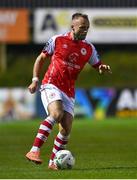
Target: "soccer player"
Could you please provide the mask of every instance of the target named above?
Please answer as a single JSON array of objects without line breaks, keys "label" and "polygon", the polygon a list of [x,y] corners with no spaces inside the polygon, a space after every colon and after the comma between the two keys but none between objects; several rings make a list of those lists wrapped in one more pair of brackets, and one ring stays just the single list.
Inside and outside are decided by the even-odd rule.
[{"label": "soccer player", "polygon": [[74,102],[75,92],[74,88],[75,82],[79,74],[84,67],[86,63],[88,63],[97,70],[100,74],[106,72],[111,73],[110,66],[102,63],[93,44],[86,40],[85,39],[90,25],[88,17],[86,14],[76,13],[72,15],[71,31],[65,34],[58,35],[54,36],[48,40],[44,48],[34,63],[32,83],[28,86],[30,93],[35,93],[38,87],[39,77],[42,67],[46,59],[50,57],[51,62],[48,68],[42,81],[42,84],[40,89],[42,102],[45,109],[47,113],[46,119],[42,122],[40,126],[32,147],[30,151],[26,154],[26,158],[38,164],[42,163],[40,156],[40,149],[43,144],[47,139],[55,123],[59,123],[59,131],[54,141],[54,144],[48,167],[49,169],[58,170],[56,164],[54,164],[53,160],[58,150],[64,149],[68,142],[72,126],[72,123],[74,115]]}]

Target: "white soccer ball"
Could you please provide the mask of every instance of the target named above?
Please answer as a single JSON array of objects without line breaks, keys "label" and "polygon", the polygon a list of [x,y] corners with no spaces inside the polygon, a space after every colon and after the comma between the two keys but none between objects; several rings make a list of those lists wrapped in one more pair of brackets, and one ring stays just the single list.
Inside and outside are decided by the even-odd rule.
[{"label": "white soccer ball", "polygon": [[71,152],[68,150],[62,150],[58,151],[55,155],[54,162],[57,166],[59,169],[72,169],[72,167],[73,167],[75,163],[75,159]]}]

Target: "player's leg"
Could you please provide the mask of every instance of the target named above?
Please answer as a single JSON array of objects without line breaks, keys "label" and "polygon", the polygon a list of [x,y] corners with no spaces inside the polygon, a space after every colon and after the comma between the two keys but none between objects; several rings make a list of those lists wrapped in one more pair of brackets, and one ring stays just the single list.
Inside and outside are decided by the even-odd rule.
[{"label": "player's leg", "polygon": [[55,123],[54,117],[53,119],[51,116],[48,116],[40,125],[36,136],[34,140],[33,145],[29,152],[26,155],[26,157],[27,159],[32,161],[38,164],[41,164],[42,162],[41,158],[40,157],[40,149],[43,144],[47,139],[51,131],[53,126]]},{"label": "player's leg", "polygon": [[65,149],[68,142],[72,126],[73,118],[73,117],[70,113],[66,112],[64,112],[64,115],[62,119],[59,124],[59,132],[56,137],[54,141],[54,144],[52,152],[49,163],[49,168],[55,170],[57,170],[57,168],[53,161],[54,158],[56,153],[60,150]]},{"label": "player's leg", "polygon": [[[26,154],[27,159],[28,159],[36,163],[41,164],[42,162],[42,160],[40,158],[40,149],[43,144],[47,139],[55,123],[55,122],[59,122],[60,120],[63,116],[64,110],[63,111],[62,101],[56,99],[61,99],[60,95],[57,91],[56,93],[55,90],[51,91],[53,89],[50,89],[50,93],[55,94],[55,98],[54,98],[49,95],[49,90],[45,91],[47,92],[44,91],[40,94],[42,94],[42,100],[44,107],[48,113],[48,117],[42,122],[40,126],[37,134],[32,147],[30,151]],[[50,99],[49,97],[51,97],[51,100]]]},{"label": "player's leg", "polygon": [[49,112],[49,116],[42,122],[38,130],[38,132],[35,139],[34,140],[33,145],[30,151],[26,155],[27,158],[32,161],[39,164],[43,162],[42,161],[40,158],[40,149],[43,144],[47,139],[55,123],[55,122],[59,122],[63,115],[63,113],[62,102],[60,101],[55,101],[50,104],[49,104],[48,108]]},{"label": "player's leg", "polygon": [[62,119],[59,124],[59,130],[62,135],[63,136],[67,136],[67,138],[70,134],[72,128],[73,116],[69,113],[65,111],[64,114],[63,118]]},{"label": "player's leg", "polygon": [[55,155],[59,150],[64,149],[68,142],[69,136],[71,131],[73,118],[74,116],[74,99],[67,96],[65,93],[61,92],[62,96],[62,103],[64,111],[64,114],[59,124],[59,132],[56,138],[55,139],[53,148],[51,156],[49,163],[49,168],[55,170],[57,170],[56,166],[54,164],[53,160],[55,156]]}]

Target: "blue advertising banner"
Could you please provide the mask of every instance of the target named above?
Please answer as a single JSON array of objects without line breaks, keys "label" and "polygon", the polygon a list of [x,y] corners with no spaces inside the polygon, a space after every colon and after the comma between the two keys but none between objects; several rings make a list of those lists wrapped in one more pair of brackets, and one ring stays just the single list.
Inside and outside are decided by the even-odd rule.
[{"label": "blue advertising banner", "polygon": [[[106,117],[107,113],[107,111],[111,103],[115,96],[115,89],[109,88],[93,88],[91,89],[86,90],[82,89],[77,89],[76,92],[76,102],[75,111],[75,115],[78,115],[80,111],[82,116],[82,112],[83,114],[84,115],[88,117],[93,117],[97,119],[100,119]],[[78,109],[82,109],[79,111],[78,113]]]},{"label": "blue advertising banner", "polygon": [[[75,103],[75,107],[74,111],[75,113],[75,117],[87,117],[90,119],[97,119],[95,120],[102,119],[112,116],[123,117],[133,117],[137,116],[137,89],[125,88],[120,89],[110,88],[106,88],[102,87],[96,88],[97,87],[89,89],[77,88],[76,90]],[[38,116],[43,117],[45,116],[45,111],[38,97],[37,104],[37,110]],[[40,97],[40,95],[38,92],[38,96]]]}]

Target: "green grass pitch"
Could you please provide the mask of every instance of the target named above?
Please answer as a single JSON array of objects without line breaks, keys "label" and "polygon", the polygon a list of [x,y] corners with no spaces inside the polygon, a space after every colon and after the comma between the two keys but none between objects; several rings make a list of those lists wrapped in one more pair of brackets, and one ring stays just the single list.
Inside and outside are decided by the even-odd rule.
[{"label": "green grass pitch", "polygon": [[36,165],[26,160],[25,155],[30,149],[40,123],[40,120],[32,121],[17,121],[5,123],[0,123],[0,179],[78,179],[99,179],[97,178],[105,179],[109,179],[113,178],[117,179],[124,178],[128,179],[137,178],[137,119],[112,119],[114,118],[101,121],[90,120],[88,119],[75,120],[73,126],[72,132],[69,143],[67,149],[71,150],[74,155],[76,159],[76,164],[72,170],[68,170],[52,171],[47,169],[48,161],[53,145],[53,141],[58,129],[56,124],[48,140],[44,145],[41,150],[41,155],[44,161],[43,165]]}]

